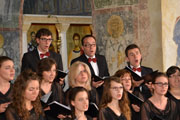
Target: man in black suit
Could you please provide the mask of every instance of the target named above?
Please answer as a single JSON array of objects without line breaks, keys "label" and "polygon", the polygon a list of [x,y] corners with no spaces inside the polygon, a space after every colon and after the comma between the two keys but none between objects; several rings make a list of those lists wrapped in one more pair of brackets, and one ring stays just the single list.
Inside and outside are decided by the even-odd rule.
[{"label": "man in black suit", "polygon": [[[135,73],[142,77],[143,76],[144,76],[153,72],[152,68],[147,67],[143,66],[141,66],[142,57],[141,54],[140,48],[135,44],[129,44],[131,45],[127,46],[126,51],[125,49],[126,59],[128,62],[128,67],[132,69]],[[139,81],[134,81],[135,86],[138,87],[138,88],[145,98],[145,99],[149,99],[147,98],[151,97],[151,93],[147,86],[142,84],[145,81],[143,80]]]},{"label": "man in black suit", "polygon": [[[143,66],[141,66],[142,57],[141,54],[140,48],[135,44],[130,44],[130,45],[126,47],[125,51],[126,59],[128,63],[128,67],[138,75],[141,77],[151,73],[153,72],[152,68],[147,67]],[[134,88],[135,86],[134,91],[139,91],[143,96],[146,101],[150,96],[151,98],[151,93],[150,89],[145,85],[149,85],[147,84],[143,84],[144,80],[137,81],[133,80]],[[132,104],[133,111],[132,112],[132,120],[140,120],[140,107],[136,105]]]},{"label": "man in black suit", "polygon": [[[79,57],[72,60],[71,63],[72,64],[77,61],[80,61],[86,63],[89,67],[91,71],[91,75],[93,76],[94,75],[101,77],[109,76],[109,73],[107,64],[106,60],[104,56],[95,54],[96,52],[96,40],[94,36],[90,35],[87,35],[83,37],[81,43],[82,41],[82,48],[84,52],[84,54],[83,54]],[[101,98],[103,90],[103,86],[101,85],[105,82],[101,81],[97,81],[99,82],[92,81],[92,83],[93,87],[97,88],[97,91],[100,98]]]},{"label": "man in black suit", "polygon": [[51,44],[53,39],[52,38],[52,33],[47,29],[43,28],[39,30],[36,35],[36,40],[38,44],[37,49],[34,50],[26,53],[23,55],[22,62],[21,71],[24,71],[26,69],[30,69],[35,72],[39,61],[41,61],[39,60],[47,57],[52,58],[56,61],[57,67],[57,69],[63,70],[62,60],[61,55],[51,51],[49,51],[49,48]]}]

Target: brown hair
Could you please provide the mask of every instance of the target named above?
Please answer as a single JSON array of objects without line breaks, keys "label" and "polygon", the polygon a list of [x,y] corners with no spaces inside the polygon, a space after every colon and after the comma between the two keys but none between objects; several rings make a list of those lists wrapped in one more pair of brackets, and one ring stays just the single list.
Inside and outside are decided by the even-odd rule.
[{"label": "brown hair", "polygon": [[[13,100],[12,105],[13,107],[17,112],[19,116],[22,120],[29,120],[29,112],[26,108],[26,107],[24,99],[24,94],[27,87],[30,81],[35,80],[39,82],[39,78],[36,73],[31,71],[32,70],[26,69],[28,70],[23,71],[17,78],[14,84],[13,89],[12,98]],[[43,114],[40,101],[40,96],[39,94],[35,101],[32,102],[33,107],[38,117],[41,115],[39,114]]]},{"label": "brown hair", "polygon": [[116,72],[113,76],[116,77],[120,78],[124,77],[125,74],[129,74],[129,75],[131,79],[131,86],[132,84],[131,89],[133,86],[133,80],[132,82],[133,78],[131,74],[132,73],[125,69],[121,69],[117,71]]},{"label": "brown hair", "polygon": [[85,91],[86,92],[88,96],[88,101],[89,99],[89,94],[87,90],[85,88],[81,87],[76,87],[72,88],[69,92],[69,104],[71,108],[72,112],[72,119],[75,119],[76,118],[75,113],[75,108],[71,103],[71,101],[74,101],[76,97],[76,95],[80,92],[84,92]]},{"label": "brown hair", "polygon": [[[111,82],[113,81],[119,83],[123,84],[122,83],[118,77],[110,77],[105,81],[104,88],[104,89],[100,105],[100,108],[104,108],[108,106],[106,105],[112,101],[112,97],[110,92]],[[123,88],[123,94],[121,100],[119,100],[119,107],[121,111],[125,116],[127,120],[131,120],[131,111],[129,106],[129,102],[127,94],[127,93]]]},{"label": "brown hair", "polygon": [[70,68],[69,70],[68,77],[69,86],[74,87],[76,86],[76,81],[75,83],[76,79],[75,81],[76,78],[80,73],[79,67],[82,66],[84,67],[87,72],[88,76],[88,79],[85,87],[89,92],[91,89],[91,73],[89,68],[87,64],[86,64],[82,62],[78,61],[74,63],[73,63]]},{"label": "brown hair", "polygon": [[1,67],[3,62],[8,61],[8,60],[13,61],[12,59],[6,56],[0,56],[0,67]]},{"label": "brown hair", "polygon": [[139,50],[141,54],[140,48],[135,44],[131,44],[127,46],[125,50],[125,54],[127,58],[128,56],[128,51],[135,48],[139,49]]},{"label": "brown hair", "polygon": [[57,65],[54,59],[50,58],[44,58],[42,59],[41,59],[37,67],[37,73],[41,80],[43,79],[43,75],[42,75],[44,71],[49,71],[53,65],[55,65],[57,69]]}]

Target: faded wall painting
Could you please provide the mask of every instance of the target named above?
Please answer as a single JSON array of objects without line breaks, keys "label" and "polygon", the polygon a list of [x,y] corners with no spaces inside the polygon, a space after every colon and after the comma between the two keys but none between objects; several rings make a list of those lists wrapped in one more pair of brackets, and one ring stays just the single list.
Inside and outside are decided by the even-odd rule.
[{"label": "faded wall painting", "polygon": [[32,51],[32,50],[36,49],[37,45],[36,41],[35,40],[35,35],[38,30],[42,28],[46,28],[50,30],[52,32],[53,36],[53,40],[51,45],[49,49],[58,53],[59,53],[57,44],[58,40],[57,41],[58,37],[58,36],[56,28],[54,24],[32,24],[30,28],[27,33],[27,37],[28,35],[27,39],[28,47],[28,51]]},{"label": "faded wall painting", "polygon": [[72,60],[77,57],[81,55],[83,52],[81,48],[81,41],[82,37],[84,37],[86,35],[92,34],[92,31],[90,25],[70,25],[70,26],[67,32],[67,50],[68,54],[67,52],[68,58],[68,66],[70,66],[71,60]]},{"label": "faded wall painting", "polygon": [[20,48],[19,43],[19,38],[16,36],[19,36],[19,32],[13,31],[0,31],[0,55],[5,55],[13,59],[16,71],[16,73],[19,73],[20,72],[20,68],[19,67],[20,65],[19,60],[20,62],[19,53],[20,55],[19,46]]},{"label": "faded wall painting", "polygon": [[175,27],[174,30],[173,39],[175,43],[176,43],[178,47],[177,50],[177,54],[176,65],[179,66],[180,66],[180,17],[178,17],[176,21]]},{"label": "faded wall painting", "polygon": [[24,0],[24,4],[23,8],[24,14],[40,14],[61,15],[77,15],[90,16],[91,14],[91,6],[89,0]]},{"label": "faded wall painting", "polygon": [[[150,25],[147,8],[147,1],[141,1],[139,4],[137,0],[134,1],[130,0],[129,4],[132,6],[130,6],[123,2],[123,3],[118,2],[120,6],[116,6],[116,8],[104,8],[105,6],[104,7],[100,9],[94,10],[93,18],[94,32],[97,39],[98,49],[97,48],[99,54],[105,55],[108,65],[111,76],[112,75],[119,69],[125,68],[124,67],[128,64],[126,63],[125,48],[130,44],[135,43],[140,47],[143,52],[142,54],[144,59],[147,54],[148,56],[148,49],[150,45],[151,37],[149,25]],[[113,5],[115,4],[110,0],[106,0],[107,4],[108,2],[112,2],[111,4]],[[94,0],[95,6],[98,1]],[[101,2],[102,6],[103,5],[105,4]]]}]

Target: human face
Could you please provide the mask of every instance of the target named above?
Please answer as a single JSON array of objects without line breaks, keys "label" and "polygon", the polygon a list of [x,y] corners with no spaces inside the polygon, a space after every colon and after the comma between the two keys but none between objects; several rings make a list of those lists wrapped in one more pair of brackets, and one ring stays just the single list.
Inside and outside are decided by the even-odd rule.
[{"label": "human face", "polygon": [[39,94],[39,81],[37,80],[30,80],[25,90],[24,96],[25,102],[30,102],[35,101]]},{"label": "human face", "polygon": [[121,100],[123,93],[123,85],[120,83],[113,81],[111,83],[110,92],[113,100]]},{"label": "human face", "polygon": [[154,84],[152,84],[152,88],[154,89],[154,94],[160,95],[161,96],[166,94],[168,89],[168,79],[166,77],[162,76],[161,76],[157,78],[156,79]]},{"label": "human face", "polygon": [[131,80],[130,74],[127,73],[123,75],[124,76],[120,78],[122,82],[123,86],[126,91],[129,91],[130,90],[132,85]]},{"label": "human face", "polygon": [[138,48],[136,48],[128,50],[128,57],[126,57],[127,61],[131,63],[129,64],[136,68],[140,65],[141,59],[141,54]]},{"label": "human face", "polygon": [[83,44],[82,48],[84,52],[87,56],[92,57],[95,55],[96,51],[96,42],[94,38],[93,37],[89,37],[85,39],[84,40],[84,46]]},{"label": "human face", "polygon": [[78,36],[75,36],[74,39],[74,44],[75,46],[79,46],[80,42],[80,40]]},{"label": "human face", "polygon": [[43,81],[48,82],[53,82],[54,78],[55,80],[56,74],[56,65],[54,65],[56,64],[52,65],[51,69],[48,71],[43,71],[42,76],[43,74]]},{"label": "human face", "polygon": [[50,45],[52,41],[52,36],[41,36],[41,37],[36,39],[38,44],[38,50],[44,53],[48,52],[49,50]]},{"label": "human face", "polygon": [[170,75],[169,80],[170,89],[173,88],[180,88],[180,71],[178,70],[176,70],[176,72],[174,74]]},{"label": "human face", "polygon": [[78,112],[84,112],[88,110],[89,102],[88,95],[86,91],[84,91],[77,93],[77,94],[74,101],[71,101],[72,106],[76,107],[75,108],[75,112],[77,113]]},{"label": "human face", "polygon": [[0,69],[0,78],[4,80],[9,81],[14,79],[15,72],[14,65],[13,61],[9,60],[5,61],[4,61],[1,66]]},{"label": "human face", "polygon": [[83,65],[79,65],[78,70],[79,68],[79,73],[76,78],[75,80],[77,81],[74,81],[78,84],[83,84],[87,82],[88,80],[88,74],[84,66]]}]

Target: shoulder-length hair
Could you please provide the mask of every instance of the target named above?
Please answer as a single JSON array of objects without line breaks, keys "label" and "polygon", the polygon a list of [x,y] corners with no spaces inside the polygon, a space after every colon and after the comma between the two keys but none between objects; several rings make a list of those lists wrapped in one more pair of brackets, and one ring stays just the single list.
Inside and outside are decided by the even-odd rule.
[{"label": "shoulder-length hair", "polygon": [[[118,77],[108,77],[110,78],[106,79],[104,86],[104,89],[102,97],[100,104],[100,108],[104,108],[108,106],[106,105],[112,101],[112,96],[110,90],[111,86],[111,82],[113,81],[119,83],[121,83],[122,85],[122,83]],[[129,105],[129,100],[127,94],[127,93],[123,88],[123,94],[121,100],[119,100],[119,107],[121,111],[125,116],[127,120],[131,120],[131,111],[129,106],[130,104]]]},{"label": "shoulder-length hair", "polygon": [[91,73],[89,68],[87,64],[79,61],[78,61],[74,63],[73,63],[70,68],[69,70],[68,77],[69,86],[74,87],[76,86],[76,79],[78,75],[79,75],[81,71],[80,70],[80,66],[83,66],[87,72],[88,76],[88,79],[85,87],[89,92],[91,89]]},{"label": "shoulder-length hair", "polygon": [[37,69],[38,70],[36,70],[38,75],[42,81],[43,77],[43,73],[44,71],[48,71],[52,69],[50,68],[54,65],[55,65],[57,69],[57,65],[55,60],[51,58],[43,58],[43,60],[42,58],[38,64]]},{"label": "shoulder-length hair", "polygon": [[[23,71],[17,78],[15,81],[13,88],[12,98],[13,100],[12,104],[13,108],[17,111],[18,116],[23,120],[29,120],[29,116],[30,116],[29,112],[26,108],[24,95],[25,93],[25,91],[27,87],[30,82],[30,81],[35,80],[39,82],[39,78],[35,72],[31,72],[33,71],[26,69],[28,70]],[[35,101],[32,102],[33,107],[38,117],[43,114],[40,101],[40,96],[39,94]]]},{"label": "shoulder-length hair", "polygon": [[124,77],[125,74],[129,74],[129,75],[131,79],[131,90],[133,86],[133,80],[132,82],[133,78],[131,74],[132,73],[125,69],[121,69],[117,71],[116,72],[113,76],[116,77],[120,78]]}]

